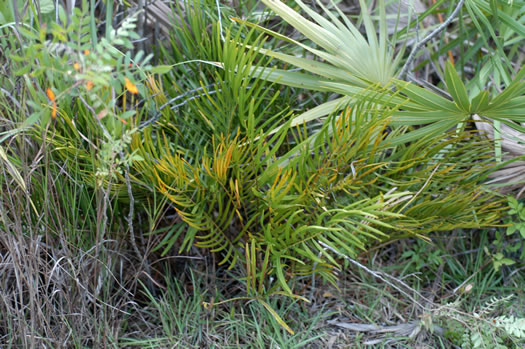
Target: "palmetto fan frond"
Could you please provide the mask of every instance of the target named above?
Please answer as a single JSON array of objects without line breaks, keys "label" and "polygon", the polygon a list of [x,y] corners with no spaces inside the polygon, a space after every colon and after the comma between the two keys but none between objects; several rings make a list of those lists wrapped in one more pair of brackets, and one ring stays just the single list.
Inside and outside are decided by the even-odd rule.
[{"label": "palmetto fan frond", "polygon": [[[519,124],[523,119],[523,98],[525,69],[521,69],[513,78],[507,77],[507,87],[505,91],[492,97],[489,92],[472,86],[467,89],[452,64],[447,64],[444,74],[444,82],[452,100],[446,98],[408,82],[396,80],[399,64],[403,54],[403,50],[394,55],[395,42],[388,36],[384,1],[378,1],[379,21],[378,26],[374,24],[364,1],[360,1],[362,11],[361,16],[366,32],[366,39],[351,21],[335,7],[329,10],[318,2],[326,17],[321,16],[299,1],[300,8],[312,18],[308,19],[278,0],[263,0],[267,6],[312,42],[308,45],[254,24],[248,24],[283,41],[289,42],[312,53],[317,59],[311,59],[289,55],[273,50],[260,50],[261,53],[297,67],[302,71],[275,69],[263,75],[264,79],[285,85],[317,91],[332,92],[342,95],[339,99],[327,102],[296,117],[292,125],[320,119],[349,102],[361,98],[371,89],[385,92],[382,103],[392,106],[402,105],[393,116],[392,126],[422,126],[415,130],[406,130],[394,141],[398,144],[415,140],[425,136],[437,135],[464,124],[469,121],[472,114],[479,114],[523,132],[524,130]],[[508,22],[509,18],[502,16]]]}]

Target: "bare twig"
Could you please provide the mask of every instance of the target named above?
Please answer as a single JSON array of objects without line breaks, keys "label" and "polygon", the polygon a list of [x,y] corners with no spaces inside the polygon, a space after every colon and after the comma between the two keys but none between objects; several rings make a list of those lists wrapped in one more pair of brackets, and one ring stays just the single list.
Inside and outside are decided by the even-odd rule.
[{"label": "bare twig", "polygon": [[[195,88],[169,100],[161,106],[160,106],[153,117],[141,123],[138,128],[141,130],[145,127],[152,123],[156,122],[160,116],[160,112],[164,109],[169,105],[195,92],[202,91],[211,87],[215,86],[215,84],[210,84],[203,87]],[[181,103],[174,105],[169,108],[172,110],[177,109],[192,100],[201,97],[206,96],[206,94],[199,94],[189,98],[185,100]],[[207,94],[210,95],[215,93],[218,91],[208,91]]]},{"label": "bare twig", "polygon": [[[130,165],[126,164],[125,175],[126,184],[128,193],[129,201],[130,199],[129,206],[129,210],[128,217],[126,218],[128,225],[129,230],[131,239],[131,243],[133,247],[134,251],[139,259],[143,259],[142,253],[140,251],[136,243],[136,239],[134,229],[133,223],[134,209],[134,198],[131,185],[129,174],[129,166]],[[121,157],[124,158],[123,152],[121,152]]]},{"label": "bare twig", "polygon": [[[141,253],[136,241],[136,237],[133,223],[134,211],[134,199],[129,173],[129,165],[130,164],[126,163],[125,168],[125,177],[128,194],[130,200],[128,217],[126,219],[128,226],[130,234],[130,238],[132,246],[138,258],[141,262],[141,267],[144,266],[145,270],[144,274],[148,276],[146,283],[151,293],[155,296],[155,289],[152,282],[152,277],[150,276],[151,270],[150,264],[147,259],[146,253]],[[121,150],[121,157],[124,158],[123,152]]]},{"label": "bare twig", "polygon": [[458,14],[464,4],[465,0],[460,0],[457,6],[447,20],[445,21],[432,32],[421,41],[416,44],[413,48],[408,58],[400,72],[398,76],[399,79],[403,79],[407,72],[410,65],[415,57],[416,53],[418,52],[420,48],[431,40],[446,28],[454,19]]},{"label": "bare twig", "polygon": [[109,132],[106,128],[101,122],[96,112],[92,106],[80,95],[78,97],[80,100],[84,105],[92,114],[94,118],[106,137],[109,139],[111,139],[112,138]]},{"label": "bare twig", "polygon": [[434,169],[430,175],[427,179],[423,186],[419,189],[417,193],[411,197],[411,199],[397,212],[399,213],[403,211],[410,203],[414,201],[425,188],[428,184],[435,173],[439,168],[441,164],[437,164]]},{"label": "bare twig", "polygon": [[347,256],[342,254],[330,246],[326,244],[319,240],[318,243],[327,249],[331,251],[339,256],[344,258],[356,266],[364,270],[371,275],[379,279],[400,292],[407,297],[423,310],[428,310],[427,307],[418,302],[414,297],[392,282],[387,279],[391,279],[395,281],[407,289],[411,291],[429,304],[433,303],[428,299],[402,281],[390,275],[385,273],[372,270],[353,259]]}]

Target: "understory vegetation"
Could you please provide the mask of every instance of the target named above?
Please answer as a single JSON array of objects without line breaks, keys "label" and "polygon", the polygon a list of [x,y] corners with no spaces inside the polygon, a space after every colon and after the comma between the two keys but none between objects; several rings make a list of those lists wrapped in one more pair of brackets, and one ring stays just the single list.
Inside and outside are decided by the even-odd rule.
[{"label": "understory vegetation", "polygon": [[0,1],[0,347],[5,348],[319,348],[522,348],[525,344],[525,40],[525,1],[481,0],[326,1],[274,0],[120,1]]}]

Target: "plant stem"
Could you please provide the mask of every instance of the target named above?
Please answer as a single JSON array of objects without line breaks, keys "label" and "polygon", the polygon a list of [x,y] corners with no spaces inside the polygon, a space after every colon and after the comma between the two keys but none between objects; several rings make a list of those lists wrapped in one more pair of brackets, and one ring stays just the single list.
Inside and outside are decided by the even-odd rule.
[{"label": "plant stem", "polygon": [[412,50],[408,58],[400,72],[397,79],[403,79],[407,73],[408,69],[416,54],[420,48],[431,40],[447,27],[453,20],[456,17],[463,6],[465,0],[460,0],[457,6],[453,12],[446,21],[442,23],[442,24],[426,37],[421,41],[416,44]]}]

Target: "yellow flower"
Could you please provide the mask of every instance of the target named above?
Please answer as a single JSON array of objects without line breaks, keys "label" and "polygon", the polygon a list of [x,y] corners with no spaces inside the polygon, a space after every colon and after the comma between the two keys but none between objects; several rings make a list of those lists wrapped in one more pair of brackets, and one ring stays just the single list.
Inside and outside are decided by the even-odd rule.
[{"label": "yellow flower", "polygon": [[86,49],[83,51],[84,55],[89,55],[90,53],[91,52],[87,49]]},{"label": "yellow flower", "polygon": [[92,89],[94,85],[92,81],[87,81],[85,87],[86,85],[86,88],[88,91]]},{"label": "yellow flower", "polygon": [[125,80],[125,87],[130,93],[134,94],[138,94],[138,90],[136,85],[129,80],[128,78],[124,78]]},{"label": "yellow flower", "polygon": [[80,70],[80,66],[78,62],[75,62],[73,66],[75,70],[78,70],[76,71]]}]

